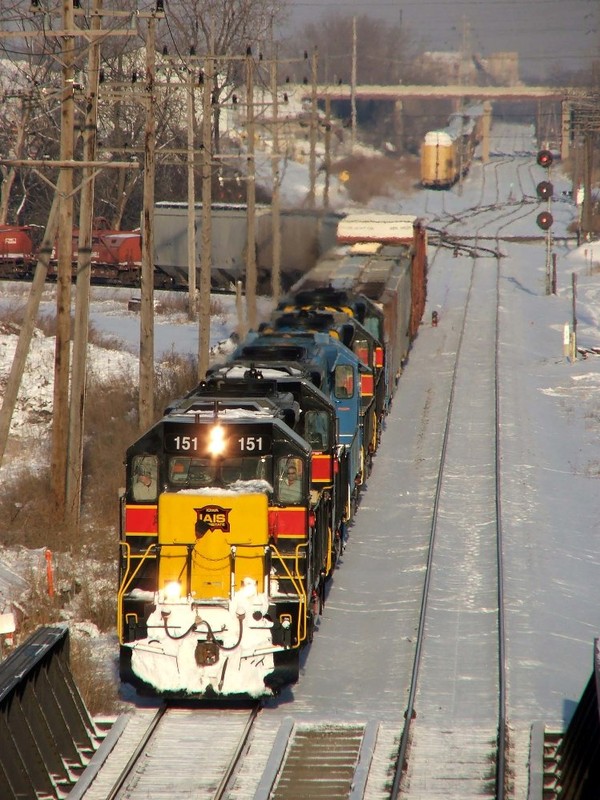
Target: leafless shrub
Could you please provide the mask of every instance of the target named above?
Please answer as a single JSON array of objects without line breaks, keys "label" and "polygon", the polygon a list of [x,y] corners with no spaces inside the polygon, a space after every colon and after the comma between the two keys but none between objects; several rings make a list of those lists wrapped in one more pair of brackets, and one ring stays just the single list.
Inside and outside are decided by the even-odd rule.
[{"label": "leafless shrub", "polygon": [[[154,310],[157,315],[164,315],[177,314],[188,315],[189,309],[189,294],[186,292],[162,292],[154,305]],[[210,316],[218,316],[223,314],[223,306],[219,299],[211,296],[210,303]]]},{"label": "leafless shrub", "polygon": [[414,191],[419,179],[419,162],[416,157],[406,156],[399,158],[391,158],[380,156],[367,156],[359,155],[345,158],[334,165],[334,170],[338,175],[345,173],[349,176],[345,185],[352,200],[361,203],[366,203],[374,197],[389,195],[395,191],[409,192]]},{"label": "leafless shrub", "polygon": [[92,717],[100,715],[110,715],[118,713],[119,709],[118,691],[116,681],[102,666],[94,652],[96,640],[79,637],[73,637],[70,642],[70,667],[77,687],[88,711]]},{"label": "leafless shrub", "polygon": [[3,544],[8,547],[20,544],[28,548],[35,549],[42,547],[60,547],[64,542],[64,531],[56,515],[54,497],[51,485],[49,468],[39,470],[23,470],[11,481],[5,483],[0,498],[0,527],[3,531]]},{"label": "leafless shrub", "polygon": [[[116,613],[116,599],[115,594],[111,589],[117,585],[117,578],[116,559],[114,559],[114,566],[108,569],[103,566],[105,581],[95,581],[93,585],[89,580],[80,584],[77,596],[73,599],[72,604],[79,620],[89,621],[100,631],[104,633],[111,631],[115,627]],[[104,582],[106,586],[106,592],[101,589]],[[106,581],[109,574],[113,580]]]},{"label": "leafless shrub", "polygon": [[172,349],[164,358],[161,366],[161,370],[156,387],[156,411],[162,416],[163,407],[175,398],[180,397],[189,391],[198,383],[197,362],[195,358],[178,354]]},{"label": "leafless shrub", "polygon": [[189,309],[189,296],[187,292],[163,292],[154,303],[154,310],[157,315],[167,315],[175,313],[179,313],[183,315],[187,314]]}]

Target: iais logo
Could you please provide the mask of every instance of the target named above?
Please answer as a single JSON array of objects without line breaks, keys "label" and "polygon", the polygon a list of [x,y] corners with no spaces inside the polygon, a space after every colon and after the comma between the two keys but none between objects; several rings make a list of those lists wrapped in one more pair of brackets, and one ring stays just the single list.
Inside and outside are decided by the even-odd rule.
[{"label": "iais logo", "polygon": [[220,529],[225,533],[229,533],[230,529],[229,516],[231,509],[215,505],[211,505],[200,508],[195,508],[196,516],[195,531],[196,539],[200,539],[210,530]]}]

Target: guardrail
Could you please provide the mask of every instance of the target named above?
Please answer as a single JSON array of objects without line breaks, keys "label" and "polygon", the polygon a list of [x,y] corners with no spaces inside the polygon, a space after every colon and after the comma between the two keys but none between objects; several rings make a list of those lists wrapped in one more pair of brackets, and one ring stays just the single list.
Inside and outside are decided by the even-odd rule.
[{"label": "guardrail", "polygon": [[69,660],[69,632],[66,626],[40,628],[5,660],[0,665],[0,795],[3,800],[36,800],[40,798],[65,798],[106,735],[96,727],[87,710],[71,674]]}]

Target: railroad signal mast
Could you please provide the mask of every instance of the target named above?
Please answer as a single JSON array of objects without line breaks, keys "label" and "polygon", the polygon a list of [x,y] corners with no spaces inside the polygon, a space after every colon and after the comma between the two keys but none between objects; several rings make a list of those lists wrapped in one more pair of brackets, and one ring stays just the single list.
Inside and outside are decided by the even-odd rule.
[{"label": "railroad signal mast", "polygon": [[[553,216],[551,212],[551,207],[553,192],[553,186],[550,180],[543,180],[537,184],[536,191],[538,198],[547,202],[547,208],[539,213],[536,218],[536,223],[546,234],[546,294],[551,294],[552,290],[552,237],[551,228],[553,224]],[[545,169],[549,172],[554,158],[550,150],[544,149],[538,152],[536,160],[538,165]]]}]

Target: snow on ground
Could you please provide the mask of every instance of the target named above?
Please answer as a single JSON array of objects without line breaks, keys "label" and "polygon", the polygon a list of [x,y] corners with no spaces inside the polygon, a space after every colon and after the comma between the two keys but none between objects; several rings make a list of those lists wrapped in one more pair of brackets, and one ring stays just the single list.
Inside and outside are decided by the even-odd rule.
[{"label": "snow on ground", "polygon": [[[588,482],[569,498],[573,512],[582,522],[577,536],[589,539],[589,548],[577,557],[565,552],[562,587],[573,617],[577,617],[579,608],[590,605],[590,592],[581,586],[583,572],[594,576],[598,559],[598,494],[591,480],[600,474],[596,432],[599,415],[600,359],[592,349],[600,347],[599,306],[600,242],[587,242],[578,247],[566,231],[579,210],[562,195],[569,185],[557,167],[552,177],[558,197],[554,205],[559,282],[557,297],[546,298],[541,280],[536,284],[514,271],[510,281],[517,290],[521,317],[514,322],[522,327],[521,347],[503,348],[502,357],[513,361],[515,374],[529,388],[520,395],[524,406],[514,420],[514,440],[531,441],[525,430],[519,433],[519,426],[543,425],[548,408],[561,424],[547,433],[549,444],[565,453],[564,475],[585,475]],[[383,210],[420,215],[431,228],[443,227],[451,233],[472,235],[474,230],[491,234],[540,235],[534,224],[539,205],[535,198],[535,180],[542,180],[542,171],[536,171],[531,129],[524,126],[518,129],[521,142],[508,130],[499,130],[495,153],[525,152],[514,181],[497,187],[490,178],[495,162],[485,168],[477,162],[462,184],[448,192],[422,192],[378,199],[370,206]],[[122,342],[121,351],[90,346],[90,366],[99,374],[121,371],[131,380],[137,380],[137,355],[139,344],[139,314],[128,310],[129,291],[95,289],[90,313],[95,329]],[[13,440],[48,428],[52,397],[53,340],[36,334],[11,430]],[[29,552],[3,549],[0,542],[0,610],[23,591],[23,584],[33,569],[44,570],[44,555],[42,551]],[[181,314],[157,318],[155,336],[157,361],[172,351],[195,355],[198,347],[198,327]],[[577,696],[589,667],[584,663],[576,676],[560,676],[561,661],[552,680],[552,713],[555,720]],[[226,351],[228,334],[237,326],[234,298],[218,298],[224,310],[211,321],[211,341],[216,350]],[[563,348],[563,326],[571,321],[571,276],[577,277],[577,340],[584,352],[573,363]],[[14,333],[0,329],[0,386],[9,373],[16,340]],[[564,511],[546,519],[548,541],[560,548]],[[533,474],[548,475],[545,452],[527,452],[528,463],[522,466]],[[533,253],[543,261],[543,245],[540,241],[535,250],[511,249],[510,256],[519,269]],[[582,635],[578,648],[591,655],[592,641],[598,630],[583,618],[581,629],[588,627],[589,636]],[[0,320],[3,308],[15,302],[14,287],[0,284]],[[550,487],[555,495],[556,484],[540,479],[535,488]],[[302,188],[302,168],[293,169]],[[43,302],[47,308],[53,305],[50,291]],[[0,470],[0,486],[6,475],[7,463]],[[478,208],[502,205],[484,213]],[[546,498],[536,497],[537,505],[543,505]],[[535,264],[536,275],[540,275],[540,263]],[[561,498],[549,497],[557,506]]]}]

